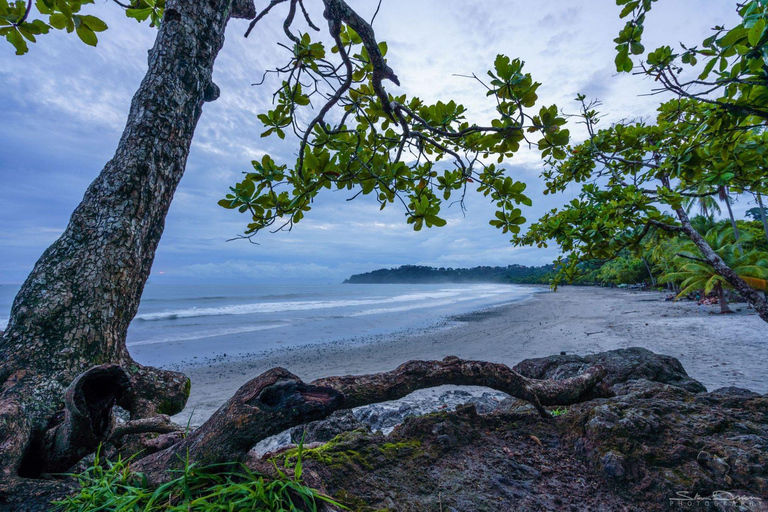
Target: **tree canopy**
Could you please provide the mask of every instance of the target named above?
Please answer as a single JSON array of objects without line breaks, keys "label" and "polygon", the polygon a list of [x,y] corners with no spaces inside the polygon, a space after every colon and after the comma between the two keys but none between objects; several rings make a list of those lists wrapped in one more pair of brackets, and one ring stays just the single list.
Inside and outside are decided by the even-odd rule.
[{"label": "tree canopy", "polygon": [[[762,194],[766,192],[766,156],[768,137],[764,129],[768,113],[768,82],[766,76],[768,2],[754,0],[738,6],[740,24],[729,29],[719,26],[698,46],[683,46],[679,52],[665,45],[647,54],[641,42],[645,20],[654,0],[616,0],[628,21],[617,38],[616,68],[621,72],[635,72],[652,77],[659,86],[658,91],[675,96],[659,105],[655,121],[627,120],[600,129],[599,102],[579,94],[580,120],[587,128],[587,140],[569,145],[563,153],[548,156],[543,176],[549,193],[561,192],[574,183],[580,186],[581,194],[563,207],[548,212],[525,233],[514,238],[515,244],[545,246],[553,241],[562,249],[561,277],[572,278],[581,261],[616,258],[624,249],[638,250],[649,235],[658,230],[670,236],[679,234],[689,237],[703,255],[700,261],[745,296],[768,322],[768,306],[692,225],[685,208],[687,202],[717,196],[728,201],[728,192]],[[694,69],[700,58],[706,62],[702,70]],[[733,220],[734,234],[738,240],[737,224]]]},{"label": "tree canopy", "polygon": [[[572,141],[566,125],[568,117],[555,106],[537,106],[539,85],[524,69],[523,61],[500,54],[484,77],[471,76],[495,107],[495,116],[482,125],[471,122],[466,108],[452,100],[427,103],[418,98],[389,94],[385,82],[400,83],[387,61],[387,44],[378,40],[371,25],[343,0],[323,0],[327,33],[316,26],[302,0],[273,0],[252,19],[246,35],[279,4],[289,7],[282,24],[286,41],[279,43],[291,52],[287,64],[269,71],[282,82],[273,95],[274,107],[258,116],[265,128],[262,137],[285,138],[290,131],[300,141],[294,161],[282,161],[268,154],[256,161],[219,205],[249,215],[242,237],[250,239],[264,229],[290,229],[310,211],[314,198],[324,189],[348,190],[354,197],[371,194],[382,208],[398,202],[414,230],[447,224],[440,214],[447,201],[463,206],[467,191],[474,190],[488,197],[497,207],[490,224],[511,235],[514,244],[544,246],[555,241],[564,254],[559,261],[564,276],[572,276],[581,261],[613,259],[626,250],[636,250],[650,233],[686,234],[704,251],[712,266],[743,293],[752,296],[738,276],[692,227],[686,211],[697,202],[705,213],[718,207],[715,198],[750,192],[759,199],[768,189],[765,160],[768,137],[764,129],[768,113],[768,91],[766,77],[768,1],[752,0],[736,5],[740,21],[732,27],[718,26],[698,44],[665,45],[648,52],[643,43],[644,29],[658,0],[617,0],[625,24],[616,38],[616,70],[650,76],[666,98],[653,121],[628,120],[602,128],[599,102],[579,94],[580,120],[587,127],[587,141]],[[0,0],[0,33],[23,55],[28,43],[53,29],[75,32],[85,44],[97,44],[96,33],[108,28],[98,17],[80,13],[91,0],[43,0],[11,3]],[[532,205],[524,183],[507,174],[502,165],[524,145],[537,148],[544,162],[547,193],[556,194],[577,183],[582,194],[560,209],[551,210],[523,234],[520,227],[527,222],[520,207]],[[129,17],[159,26],[166,4],[155,0],[136,0],[127,4],[114,0]]]}]

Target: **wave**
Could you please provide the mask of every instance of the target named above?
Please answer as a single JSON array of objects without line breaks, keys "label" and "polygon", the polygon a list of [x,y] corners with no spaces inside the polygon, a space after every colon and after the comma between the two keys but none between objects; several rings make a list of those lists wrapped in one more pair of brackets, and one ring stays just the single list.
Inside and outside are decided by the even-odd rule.
[{"label": "wave", "polygon": [[166,302],[172,300],[178,302],[201,301],[206,301],[223,300],[230,299],[232,296],[200,296],[198,297],[191,297],[169,298],[156,297],[148,298],[142,298],[141,303],[157,302]]},{"label": "wave", "polygon": [[302,297],[304,294],[294,293],[287,293],[283,294],[249,295],[240,296],[224,295],[194,296],[188,297],[159,297],[143,298],[141,303],[184,302],[208,302],[237,299],[244,300],[261,300],[268,299],[272,300],[293,299]]},{"label": "wave", "polygon": [[379,314],[403,312],[415,309],[427,308],[431,308],[451,305],[459,302],[471,300],[476,300],[494,297],[498,295],[497,293],[492,293],[466,297],[462,297],[450,300],[446,300],[421,304],[411,305],[392,308],[379,308],[364,310],[346,315],[346,317],[355,317]]},{"label": "wave", "polygon": [[252,332],[274,329],[287,326],[287,323],[241,327],[236,328],[222,329],[200,333],[172,336],[136,341],[127,341],[127,347],[136,346],[171,343],[173,342],[188,341],[213,337],[247,333]]},{"label": "wave", "polygon": [[[377,298],[301,301],[269,302],[259,302],[212,307],[198,307],[139,314],[135,319],[143,321],[172,320],[176,319],[209,316],[237,315],[323,309],[356,307],[390,303],[409,302],[420,302],[464,296],[464,300],[478,297],[494,287],[480,287],[475,291],[479,294],[467,296],[472,290],[457,288],[449,288],[428,292],[404,294],[386,298]],[[508,293],[509,288],[496,287],[499,291],[493,294]]]}]

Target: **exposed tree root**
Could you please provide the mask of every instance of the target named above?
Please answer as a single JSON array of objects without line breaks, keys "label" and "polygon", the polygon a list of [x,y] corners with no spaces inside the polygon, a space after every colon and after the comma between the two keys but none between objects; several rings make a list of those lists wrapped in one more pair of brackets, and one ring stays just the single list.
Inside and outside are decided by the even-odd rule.
[{"label": "exposed tree root", "polygon": [[65,393],[65,405],[60,423],[47,430],[45,434],[27,454],[26,466],[41,473],[53,473],[64,472],[85,456],[93,452],[103,440],[109,436],[114,428],[113,407],[130,388],[129,378],[125,371],[117,365],[102,365],[93,368],[83,373],[74,380]]},{"label": "exposed tree root", "polygon": [[[256,442],[292,427],[327,417],[334,411],[401,398],[416,390],[448,384],[486,386],[531,402],[545,419],[550,417],[543,405],[567,405],[579,402],[606,374],[602,366],[593,366],[577,377],[560,381],[529,379],[502,364],[464,360],[449,356],[442,361],[410,361],[389,372],[357,376],[330,377],[307,384],[285,369],[275,368],[264,373],[242,386],[208,421],[187,436],[164,415],[135,420],[115,426],[111,407],[132,392],[128,373],[116,365],[97,366],[80,375],[67,390],[64,409],[55,425],[46,430],[41,439],[29,445],[25,459],[26,476],[38,477],[47,473],[64,471],[97,447],[101,441],[116,441],[125,436],[144,433],[161,433],[154,453],[147,454],[133,464],[133,469],[144,474],[150,482],[157,484],[170,478],[169,470],[177,469],[186,463],[211,464],[241,461]],[[18,474],[7,474],[0,486],[0,492],[8,492],[11,480],[18,490]],[[13,414],[12,404],[2,402],[0,407],[12,407],[5,412]]]},{"label": "exposed tree root", "polygon": [[168,469],[177,468],[186,461],[207,464],[238,461],[242,459],[250,448],[261,440],[295,426],[326,417],[336,410],[361,406],[401,398],[416,390],[448,384],[486,386],[531,402],[544,418],[551,418],[542,405],[569,405],[577,402],[605,376],[605,370],[599,366],[592,367],[580,376],[561,381],[528,379],[502,364],[462,360],[456,357],[449,357],[441,361],[410,361],[389,372],[358,376],[332,377],[317,380],[308,385],[286,370],[280,368],[272,369],[247,383],[203,425],[182,441],[160,452],[141,459],[134,465],[134,469],[144,473],[153,483],[168,479]]},{"label": "exposed tree root", "polygon": [[343,393],[345,397],[345,407],[350,408],[404,397],[415,390],[447,384],[485,386],[531,402],[543,417],[549,417],[542,405],[566,405],[578,402],[580,398],[605,376],[605,370],[599,366],[591,368],[581,375],[571,379],[560,381],[529,379],[502,364],[477,361],[466,361],[453,356],[440,361],[410,361],[389,372],[357,376],[331,377],[314,381],[313,385],[330,387]]}]

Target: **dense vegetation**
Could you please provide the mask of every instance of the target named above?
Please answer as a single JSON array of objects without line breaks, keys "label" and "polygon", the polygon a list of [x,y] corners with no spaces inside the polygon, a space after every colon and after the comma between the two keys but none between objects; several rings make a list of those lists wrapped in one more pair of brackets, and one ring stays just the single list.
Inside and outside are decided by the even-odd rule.
[{"label": "dense vegetation", "polygon": [[405,265],[397,268],[387,269],[380,269],[365,273],[353,275],[343,282],[354,284],[364,284],[451,283],[501,283],[524,284],[548,284],[553,276],[554,265],[548,265],[537,267],[529,267],[515,264],[504,267],[481,266],[470,268],[436,268],[427,266]]},{"label": "dense vegetation", "polygon": [[[515,244],[543,247],[555,242],[563,253],[557,261],[558,278],[573,282],[586,262],[614,260],[628,251],[637,253],[649,240],[685,236],[695,245],[698,259],[741,295],[768,323],[768,302],[740,276],[692,225],[685,206],[697,202],[706,214],[718,197],[728,208],[737,248],[739,235],[731,207],[731,198],[747,194],[754,196],[762,211],[762,197],[768,190],[764,165],[768,148],[768,90],[766,78],[768,51],[768,4],[754,0],[737,5],[740,23],[730,28],[719,26],[698,45],[685,45],[680,51],[666,45],[647,53],[642,41],[644,26],[656,0],[616,0],[627,23],[616,39],[616,71],[644,73],[674,98],[660,104],[653,121],[627,120],[602,128],[598,102],[579,94],[580,114],[576,118],[588,129],[585,141],[572,140],[564,116],[555,104],[534,110],[539,85],[523,69],[523,62],[499,54],[486,82],[475,76],[496,104],[495,115],[484,126],[467,122],[466,108],[452,101],[428,104],[419,99],[388,95],[382,80],[399,81],[385,59],[387,47],[349,25],[335,36],[330,54],[341,55],[347,74],[340,76],[323,43],[305,34],[295,39],[292,60],[277,72],[285,77],[275,108],[259,116],[267,129],[262,135],[284,138],[289,130],[301,141],[295,162],[277,162],[268,155],[253,163],[253,167],[219,204],[250,216],[243,237],[250,238],[264,228],[289,229],[309,212],[314,197],[323,189],[338,189],[375,197],[382,209],[395,202],[403,206],[414,230],[446,224],[440,213],[444,202],[456,196],[462,208],[466,191],[474,189],[494,201],[497,210],[490,224],[511,235]],[[545,166],[546,194],[560,194],[575,185],[582,189],[579,197],[546,214],[521,234],[521,225],[526,223],[519,205],[531,206],[524,184],[506,175],[500,165],[526,143],[538,149]],[[319,94],[325,105],[308,125],[298,122],[300,112],[311,108],[311,94]],[[344,111],[335,124],[328,122],[332,108]],[[632,265],[606,274],[628,274],[640,268]]]},{"label": "dense vegetation", "polygon": [[[697,246],[687,236],[667,235],[662,232],[649,237],[647,241],[633,250],[623,249],[613,257],[605,260],[585,260],[572,267],[560,267],[570,282],[577,284],[622,285],[643,284],[653,286],[664,286],[679,297],[695,297],[704,298],[710,295],[716,297],[723,312],[729,312],[727,293],[734,287],[714,271],[702,256]],[[764,291],[768,289],[768,240],[759,221],[738,220],[732,223],[728,220],[717,221],[711,216],[697,215],[691,219],[692,226],[734,271],[753,288]]]},{"label": "dense vegetation", "polygon": [[[714,247],[709,243],[722,237],[707,237],[708,230],[696,229],[688,215],[692,205],[697,205],[706,217],[720,199],[729,214],[734,246],[742,257],[744,249],[730,203],[738,196],[753,196],[758,204],[757,214],[768,237],[762,197],[768,190],[765,161],[768,148],[768,132],[764,130],[768,114],[768,82],[766,78],[768,51],[768,4],[764,1],[749,1],[736,6],[741,22],[730,28],[719,26],[698,45],[687,44],[678,50],[666,45],[648,53],[642,43],[645,22],[655,0],[617,0],[628,21],[616,40],[616,69],[620,72],[636,72],[647,75],[657,86],[656,92],[672,93],[673,99],[660,103],[654,120],[626,120],[603,128],[599,102],[578,94],[580,121],[587,127],[588,137],[546,157],[544,175],[548,194],[562,193],[574,185],[582,189],[578,197],[544,215],[524,234],[513,237],[517,244],[543,247],[554,242],[561,248],[559,277],[570,281],[578,277],[586,262],[621,259],[628,251],[640,255],[649,244],[665,245],[670,249],[664,259],[664,273],[673,265],[678,271],[694,261],[710,270],[707,286],[732,287],[768,322],[768,301],[754,289],[764,282],[747,280],[728,264],[726,246]],[[758,254],[751,258],[755,272],[764,278],[764,259]],[[694,245],[679,252],[676,247],[689,241]]]}]

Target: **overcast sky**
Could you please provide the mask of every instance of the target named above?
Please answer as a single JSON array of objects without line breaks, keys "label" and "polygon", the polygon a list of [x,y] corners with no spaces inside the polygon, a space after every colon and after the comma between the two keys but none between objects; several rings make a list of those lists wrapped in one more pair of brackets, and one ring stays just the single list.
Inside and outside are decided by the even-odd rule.
[{"label": "overcast sky", "polygon": [[[259,245],[225,240],[241,232],[248,219],[215,205],[253,160],[268,152],[285,163],[291,162],[297,142],[259,138],[263,129],[255,115],[268,109],[271,89],[253,86],[265,69],[287,63],[286,51],[277,46],[282,11],[278,7],[247,40],[242,38],[247,22],[231,21],[226,43],[216,62],[214,80],[222,90],[220,99],[204,106],[184,176],[171,208],[151,276],[152,281],[238,280],[277,281],[285,278],[337,283],[351,273],[404,264],[458,266],[523,264],[539,265],[551,262],[557,251],[513,247],[505,235],[488,225],[493,210],[483,197],[470,198],[466,217],[455,207],[447,211],[448,226],[415,232],[405,223],[403,211],[394,207],[381,212],[368,200],[345,201],[350,193],[328,192],[320,196],[309,215],[289,233],[258,235]],[[26,56],[17,57],[3,40],[0,51],[0,283],[21,283],[43,250],[59,236],[86,189],[112,155],[121,134],[132,97],[147,68],[146,55],[156,31],[127,18],[110,2],[98,0],[83,11],[100,15],[110,26],[95,49],[84,45],[74,36],[60,33],[40,37]],[[387,83],[390,92],[416,95],[429,102],[453,99],[466,105],[480,122],[490,107],[476,83],[453,74],[485,73],[498,53],[521,58],[540,86],[540,102],[575,111],[573,99],[578,91],[602,100],[611,119],[652,115],[659,98],[644,96],[654,85],[640,76],[616,75],[613,66],[613,39],[622,25],[614,0],[575,2],[571,0],[385,0],[374,24],[379,39],[388,41],[390,64],[400,78],[402,88]],[[652,13],[646,28],[646,47],[701,41],[713,25],[734,22],[734,2],[727,0],[662,0]],[[555,198],[541,195],[540,166],[534,154],[525,152],[508,162],[509,174],[526,182],[535,205],[523,211],[529,220],[572,197],[575,191]],[[369,20],[376,6],[375,0],[349,0]],[[743,198],[736,208],[738,215],[751,206]],[[257,0],[257,10],[268,2]]]}]

